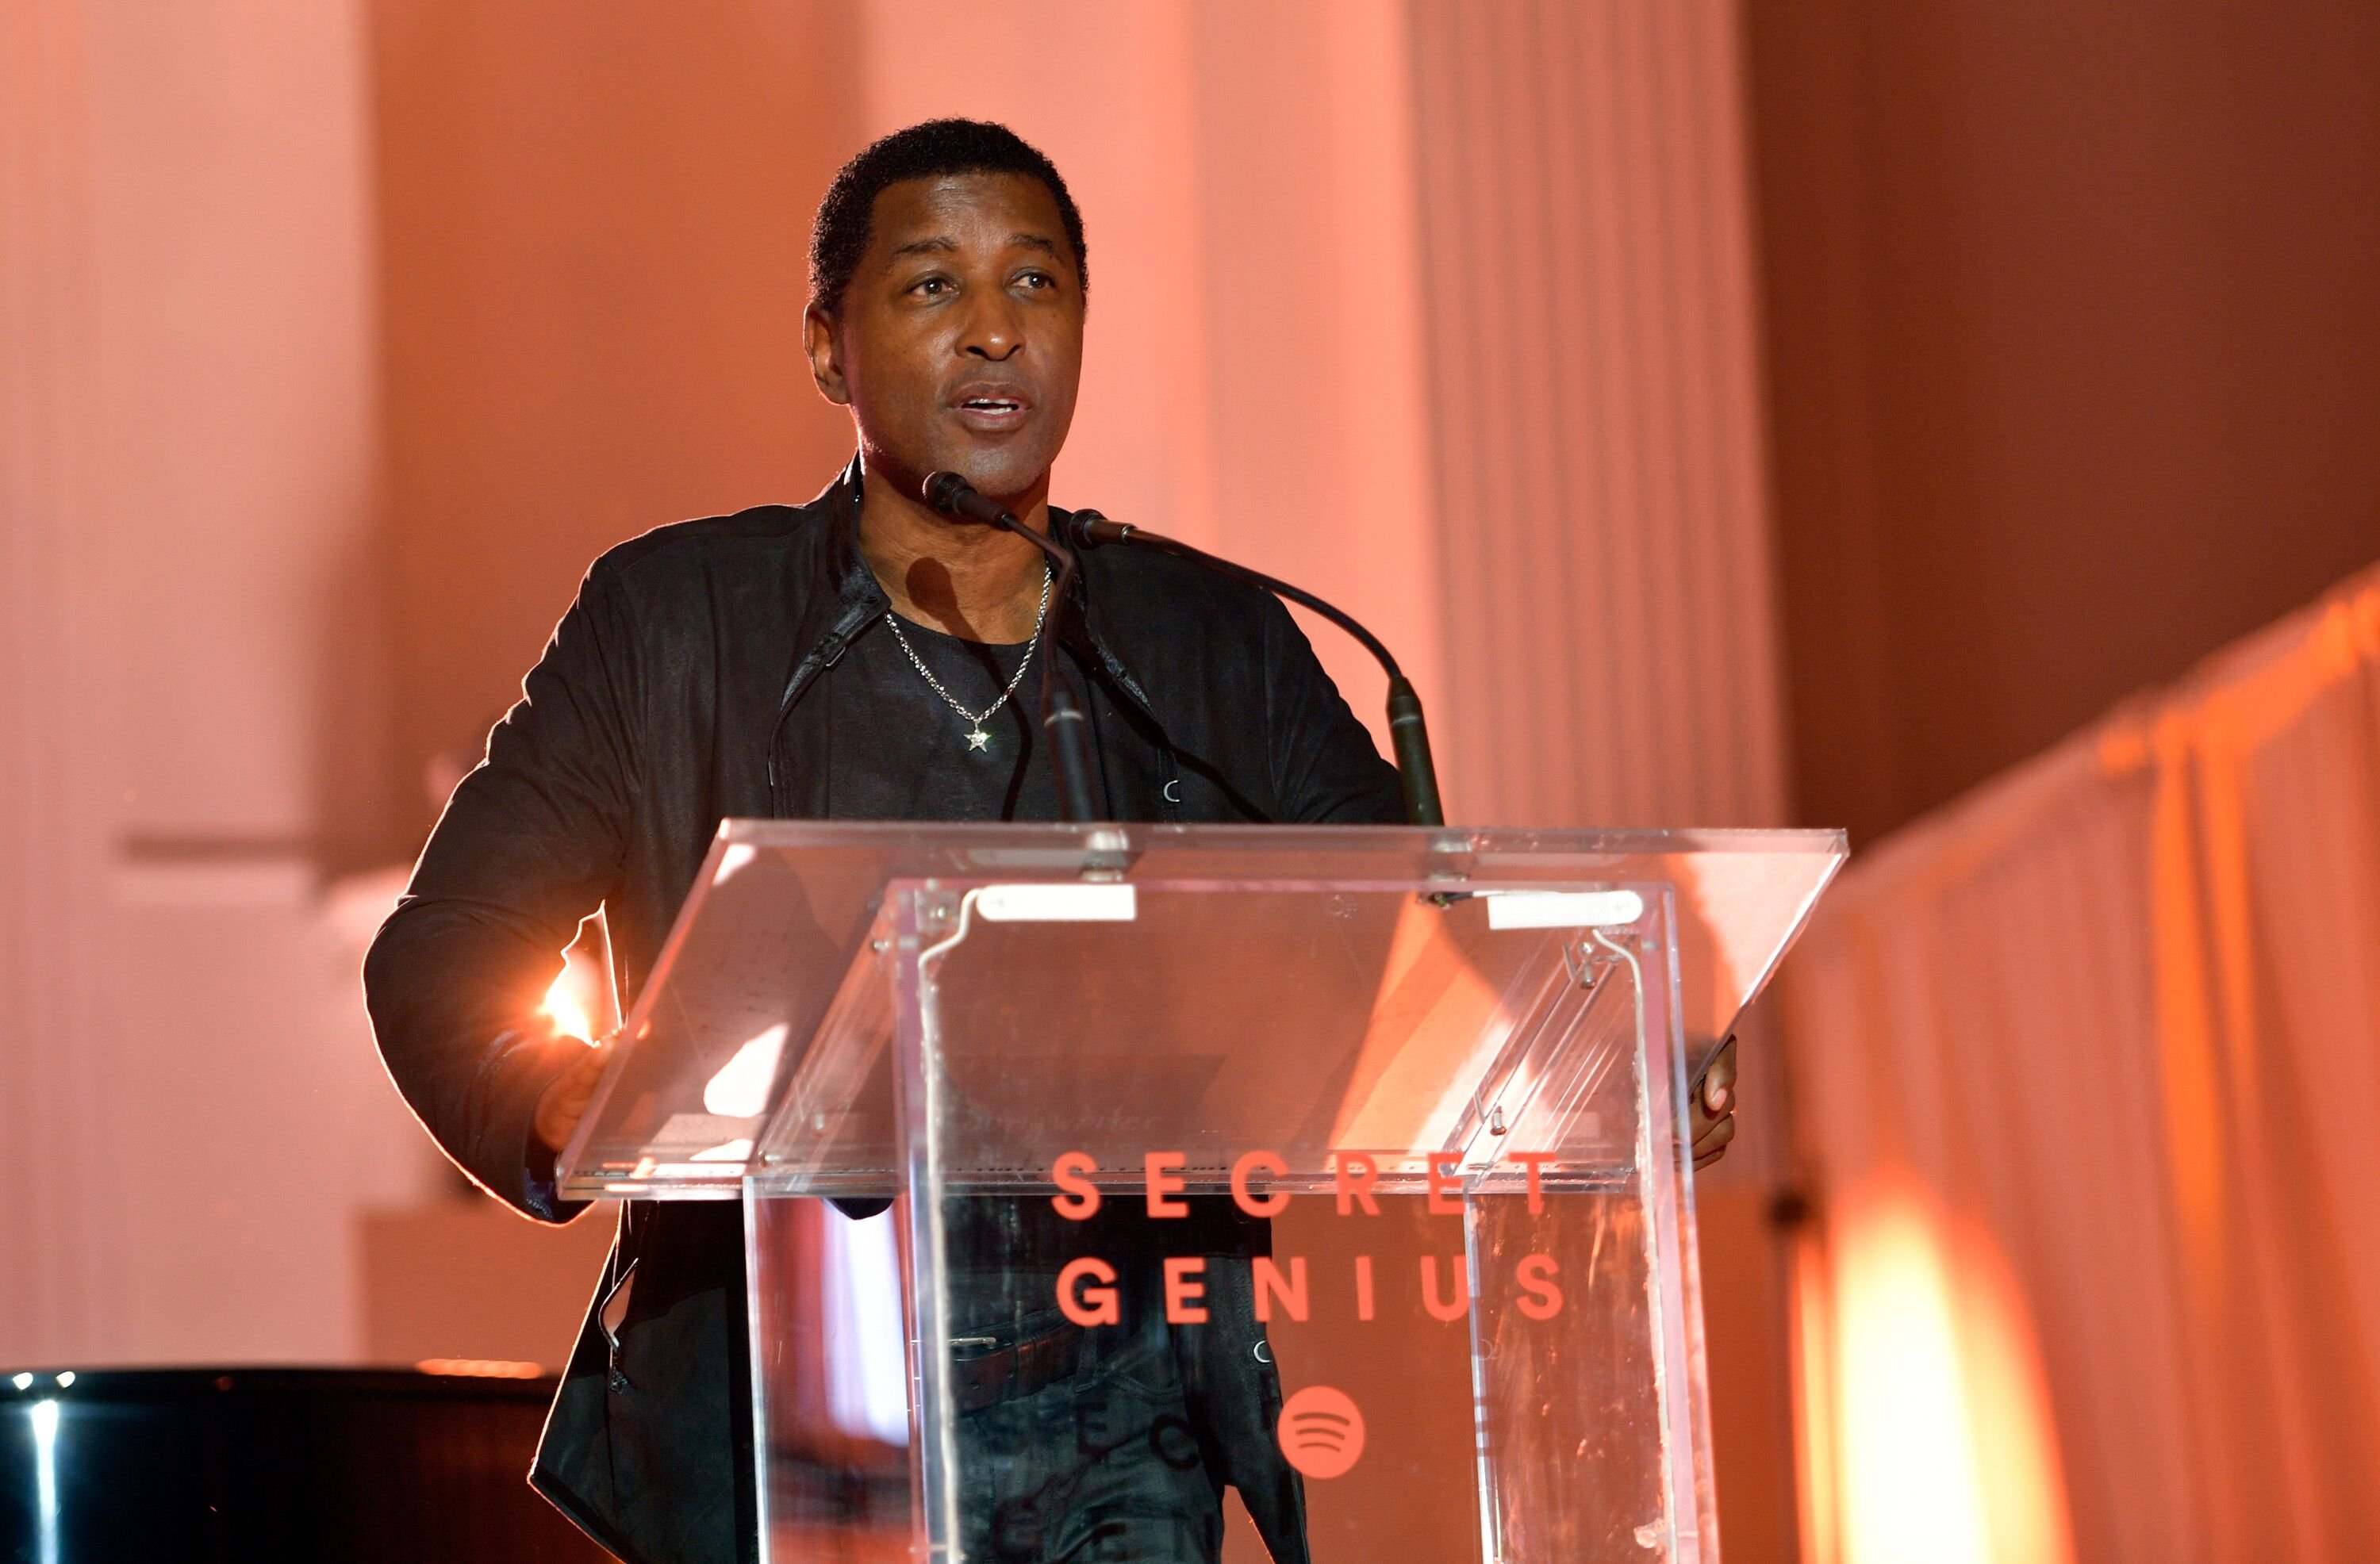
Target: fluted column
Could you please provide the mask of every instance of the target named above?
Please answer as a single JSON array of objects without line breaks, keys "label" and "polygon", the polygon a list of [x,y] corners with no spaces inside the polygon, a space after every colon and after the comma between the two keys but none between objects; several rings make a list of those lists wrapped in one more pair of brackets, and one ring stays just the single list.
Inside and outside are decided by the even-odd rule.
[{"label": "fluted column", "polygon": [[25,1345],[98,1338],[115,1314],[108,1279],[85,1235],[100,1231],[115,1195],[105,1133],[104,988],[94,981],[107,807],[91,790],[88,757],[104,744],[105,716],[94,697],[106,687],[104,624],[88,612],[98,556],[89,526],[91,475],[80,443],[90,418],[86,106],[79,7],[61,0],[31,0],[0,9],[0,1151],[9,1173],[0,1215],[0,1357],[18,1357]]},{"label": "fluted column", "polygon": [[316,903],[321,849],[377,767],[362,765],[379,700],[366,593],[374,474],[367,158],[358,6],[305,0],[135,9],[35,0],[0,8],[0,1362],[336,1360],[354,1352],[361,1322],[349,1227],[356,1206],[419,1188],[420,1140],[370,1052],[354,971]]},{"label": "fluted column", "polygon": [[1547,824],[1775,824],[1783,813],[1779,725],[1735,9],[1722,0],[1412,0],[1422,245],[1447,689],[1439,704],[1466,818]]}]

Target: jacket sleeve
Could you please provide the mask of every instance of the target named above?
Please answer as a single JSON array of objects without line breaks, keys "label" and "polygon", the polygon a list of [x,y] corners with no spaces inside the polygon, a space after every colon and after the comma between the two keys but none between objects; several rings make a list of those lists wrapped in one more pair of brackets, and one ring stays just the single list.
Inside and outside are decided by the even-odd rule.
[{"label": "jacket sleeve", "polygon": [[1279,600],[1265,592],[1262,600],[1269,756],[1284,823],[1402,824],[1405,819],[1402,790],[1396,769],[1379,756],[1367,729],[1356,717],[1316,656],[1305,636]]},{"label": "jacket sleeve", "polygon": [[550,1221],[566,1220],[582,1207],[555,1200],[551,1154],[533,1141],[534,1105],[582,1045],[558,1034],[540,1007],[577,927],[619,881],[632,799],[625,697],[616,660],[628,642],[599,562],[524,685],[524,697],[491,733],[486,759],[460,783],[431,835],[404,895],[377,935],[364,964],[365,994],[379,1049],[396,1086],[442,1147],[473,1180],[522,1212]]}]

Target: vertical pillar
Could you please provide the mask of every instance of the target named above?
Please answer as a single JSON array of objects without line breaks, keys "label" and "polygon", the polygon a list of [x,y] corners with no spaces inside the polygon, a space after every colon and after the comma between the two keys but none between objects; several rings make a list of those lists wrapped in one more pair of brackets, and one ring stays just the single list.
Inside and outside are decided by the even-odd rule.
[{"label": "vertical pillar", "polygon": [[1543,824],[1770,824],[1782,816],[1780,735],[1756,370],[1753,272],[1734,8],[1719,0],[1512,0],[1478,5],[1412,0],[1421,224],[1447,687],[1441,702],[1463,818]]},{"label": "vertical pillar", "polygon": [[0,230],[0,1084],[12,1189],[0,1208],[0,1356],[21,1361],[343,1358],[359,1328],[347,1228],[355,1204],[416,1183],[412,1130],[370,1051],[352,975],[315,896],[322,852],[373,776],[371,724],[346,725],[377,706],[370,614],[357,597],[371,543],[375,474],[362,55],[354,6],[198,4],[140,13],[39,0],[6,10]]},{"label": "vertical pillar", "polygon": [[64,0],[30,0],[0,9],[0,1098],[10,1192],[0,1211],[0,1356],[19,1361],[106,1327],[112,1300],[87,1242],[112,1206],[107,1146],[91,1128],[103,1120],[104,1094],[99,1089],[104,994],[92,976],[101,944],[97,924],[110,810],[96,790],[90,758],[103,744],[100,701],[109,648],[103,618],[91,613],[94,564],[85,442],[90,419],[86,91],[81,8]]}]

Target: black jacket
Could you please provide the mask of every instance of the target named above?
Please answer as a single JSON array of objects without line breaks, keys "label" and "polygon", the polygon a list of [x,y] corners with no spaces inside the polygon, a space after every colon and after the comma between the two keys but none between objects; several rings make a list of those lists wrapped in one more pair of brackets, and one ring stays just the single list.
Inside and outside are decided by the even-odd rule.
[{"label": "black jacket", "polygon": [[[550,1160],[531,1157],[533,1104],[578,1044],[556,1037],[537,1011],[582,917],[604,906],[625,1000],[634,1001],[722,818],[823,814],[825,702],[810,697],[855,637],[880,630],[888,602],[856,549],[856,467],[805,507],[771,506],[658,528],[599,558],[479,766],[458,787],[365,964],[367,997],[382,1056],[406,1098],[448,1154],[485,1188],[528,1216],[559,1222],[577,1213],[554,1199]],[[1109,548],[1084,556],[1081,593],[1061,610],[1062,644],[1088,697],[1103,802],[1111,818],[1189,822],[1385,822],[1402,818],[1398,783],[1283,609],[1269,595],[1162,555]],[[546,1430],[532,1480],[610,1549],[631,1560],[726,1563],[756,1557],[741,1216],[734,1204],[632,1202]],[[1269,1534],[1293,1523],[1294,1491],[1268,1497],[1254,1471],[1243,1495]],[[637,1273],[614,1351],[598,1318],[603,1297],[633,1263]],[[1255,1427],[1260,1409],[1234,1404],[1214,1415]]]}]

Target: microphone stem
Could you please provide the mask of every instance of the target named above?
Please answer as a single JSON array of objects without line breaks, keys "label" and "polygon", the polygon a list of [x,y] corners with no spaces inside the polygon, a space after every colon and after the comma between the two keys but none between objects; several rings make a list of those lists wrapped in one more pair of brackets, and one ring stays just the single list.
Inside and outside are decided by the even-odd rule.
[{"label": "microphone stem", "polygon": [[1059,626],[1070,600],[1079,564],[1075,553],[1002,511],[998,524],[1033,542],[1054,566],[1051,612],[1044,616],[1036,650],[1044,669],[1037,711],[1050,749],[1061,820],[1077,823],[1099,818],[1090,751],[1087,717],[1075,696],[1070,674],[1060,664]]},{"label": "microphone stem", "polygon": [[1426,826],[1443,826],[1443,808],[1421,703],[1415,689],[1384,643],[1347,613],[1311,593],[1266,574],[1167,537],[1099,519],[1100,528],[1115,528],[1114,537],[1097,536],[1099,540],[1153,549],[1243,580],[1312,610],[1342,629],[1372,653],[1389,677],[1387,717],[1409,824]]},{"label": "microphone stem", "polygon": [[939,511],[1014,531],[1037,546],[1056,565],[1057,616],[1045,615],[1037,645],[1045,663],[1039,710],[1059,787],[1062,818],[1073,822],[1094,819],[1097,811],[1087,720],[1058,656],[1058,630],[1078,570],[1077,550],[1103,543],[1135,543],[1247,582],[1311,610],[1342,628],[1372,653],[1388,676],[1387,714],[1408,823],[1433,827],[1444,825],[1443,809],[1421,702],[1387,647],[1358,622],[1330,603],[1293,585],[1169,538],[1110,521],[1094,511],[1076,511],[1067,522],[1075,547],[1036,531],[978,492],[958,472],[942,471],[929,475],[920,488],[927,502]]}]

